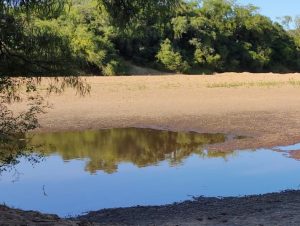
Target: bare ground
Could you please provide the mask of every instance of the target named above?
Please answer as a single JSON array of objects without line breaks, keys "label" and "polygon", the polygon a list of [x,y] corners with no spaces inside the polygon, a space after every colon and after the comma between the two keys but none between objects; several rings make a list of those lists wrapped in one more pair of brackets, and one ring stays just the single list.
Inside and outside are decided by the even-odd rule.
[{"label": "bare ground", "polygon": [[176,204],[163,206],[145,207],[124,208],[91,212],[87,215],[78,218],[100,223],[103,225],[168,225],[173,226],[178,225],[182,226],[203,225],[292,225],[300,225],[300,192],[296,191],[290,191],[276,194],[270,194],[259,196],[251,196],[239,198],[225,198],[221,199],[215,198],[199,198],[194,201],[188,201]]},{"label": "bare ground", "polygon": [[52,215],[43,215],[38,212],[15,210],[0,205],[0,225],[19,225],[50,226],[54,225],[67,226],[81,226],[98,225],[102,226],[121,225],[152,226],[157,225],[174,226],[178,225],[182,226],[203,225],[255,225],[260,226],[291,225],[300,226],[300,191],[288,191],[286,192],[256,196],[252,196],[236,198],[198,198],[194,201],[189,201],[163,206],[138,207],[110,209],[92,212],[74,219],[60,219],[56,216]]},{"label": "bare ground", "polygon": [[91,94],[84,97],[77,97],[72,89],[59,96],[50,96],[49,101],[54,107],[39,119],[42,126],[41,131],[78,130],[123,127],[145,127],[184,131],[191,131],[210,133],[223,133],[247,136],[248,139],[230,141],[225,144],[214,147],[220,150],[244,149],[248,148],[269,147],[291,144],[300,141],[300,74],[279,75],[275,74],[226,73],[210,76],[188,76],[184,75],[117,77],[90,77],[86,79],[91,86]]},{"label": "bare ground", "polygon": [[[48,100],[54,107],[39,119],[42,126],[37,132],[94,129],[124,127],[144,127],[166,129],[181,131],[193,131],[209,133],[220,133],[243,135],[246,139],[228,141],[224,144],[214,146],[210,148],[226,151],[234,149],[241,149],[293,144],[300,141],[300,74],[289,74],[283,75],[271,74],[228,73],[212,76],[191,76],[181,75],[169,76],[109,77],[90,77],[86,80],[91,84],[92,90],[89,96],[78,98],[71,89],[61,95],[50,96]],[[282,193],[236,198],[219,199],[215,198],[201,198],[195,201],[189,201],[177,204],[157,207],[141,207],[105,210],[90,213],[79,218],[84,223],[62,221],[61,225],[68,224],[74,225],[78,224],[88,225],[87,221],[98,222],[97,225],[300,225],[300,191],[291,191]],[[7,213],[15,214],[15,210],[4,207],[0,209],[0,224],[7,219]],[[44,225],[34,223],[26,212],[20,211],[17,215],[20,222],[25,222],[23,218],[29,219],[27,225]],[[57,222],[48,222],[46,225],[59,225],[60,220],[56,218]],[[23,106],[13,106],[20,111]],[[42,220],[47,216],[41,215]]]}]

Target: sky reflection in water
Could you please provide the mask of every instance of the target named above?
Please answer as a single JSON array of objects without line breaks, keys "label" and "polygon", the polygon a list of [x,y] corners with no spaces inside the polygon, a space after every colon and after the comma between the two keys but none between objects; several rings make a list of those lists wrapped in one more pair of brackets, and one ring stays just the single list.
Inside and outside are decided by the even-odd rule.
[{"label": "sky reflection in water", "polygon": [[262,149],[255,151],[235,151],[227,154],[207,151],[202,147],[208,144],[224,142],[227,136],[221,134],[210,134],[180,133],[142,129],[115,129],[110,130],[45,134],[36,135],[31,139],[31,144],[43,144],[43,152],[46,156],[42,162],[33,166],[25,160],[16,166],[16,171],[3,173],[0,179],[0,201],[17,208],[38,210],[43,212],[59,214],[61,216],[80,214],[84,211],[115,207],[124,207],[136,205],[152,205],[165,204],[189,199],[193,196],[233,196],[266,193],[279,191],[287,189],[297,189],[300,184],[300,162],[286,156],[289,151],[295,151],[295,148],[280,148],[284,152]]}]

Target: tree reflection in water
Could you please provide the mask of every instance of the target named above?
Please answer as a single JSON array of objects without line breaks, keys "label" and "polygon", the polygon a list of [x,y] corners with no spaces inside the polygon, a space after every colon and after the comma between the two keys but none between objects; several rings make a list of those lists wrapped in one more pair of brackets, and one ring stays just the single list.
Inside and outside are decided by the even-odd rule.
[{"label": "tree reflection in water", "polygon": [[[38,116],[46,111],[49,106],[45,99],[46,96],[54,93],[62,93],[67,88],[71,88],[75,89],[79,95],[85,95],[89,93],[90,87],[86,82],[86,81],[79,77],[53,77],[49,78],[33,77],[8,77],[0,76],[0,172],[9,169],[18,163],[18,159],[21,157],[25,157],[32,162],[37,162],[41,155],[33,155],[33,148],[28,145],[25,134],[29,131],[39,127]],[[23,110],[14,111],[16,105],[26,106],[20,108]]]},{"label": "tree reflection in water", "polygon": [[171,165],[179,164],[187,157],[194,153],[204,157],[224,157],[229,153],[206,152],[204,148],[205,145],[225,142],[226,138],[225,134],[204,134],[181,132],[161,131],[149,129],[144,129],[128,128],[126,129],[114,129],[95,131],[73,132],[52,133],[44,134],[36,134],[32,136],[29,146],[43,145],[39,152],[46,155],[59,154],[63,159],[67,161],[75,159],[87,159],[89,160],[86,166],[85,170],[91,173],[102,170],[108,173],[112,173],[116,172],[120,163],[128,162],[140,167],[154,165],[164,160],[168,160]]}]

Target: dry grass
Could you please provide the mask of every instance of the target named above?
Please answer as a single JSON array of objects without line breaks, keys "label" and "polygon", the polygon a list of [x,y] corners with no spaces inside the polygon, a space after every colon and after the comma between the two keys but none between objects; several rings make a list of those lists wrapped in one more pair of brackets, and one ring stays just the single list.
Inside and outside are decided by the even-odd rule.
[{"label": "dry grass", "polygon": [[248,82],[233,82],[215,83],[209,83],[205,86],[208,88],[231,88],[244,87],[248,88],[253,87],[277,87],[290,85],[291,86],[296,86],[296,87],[300,86],[300,80],[291,79],[288,81],[266,81]]}]

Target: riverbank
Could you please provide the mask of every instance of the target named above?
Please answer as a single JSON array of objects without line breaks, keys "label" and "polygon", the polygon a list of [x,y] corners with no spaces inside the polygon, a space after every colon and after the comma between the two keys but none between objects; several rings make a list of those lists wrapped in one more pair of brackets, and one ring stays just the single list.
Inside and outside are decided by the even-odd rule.
[{"label": "riverbank", "polygon": [[90,212],[86,215],[80,216],[74,219],[61,219],[54,215],[47,215],[29,211],[28,212],[9,208],[0,205],[0,225],[49,225],[72,226],[78,225],[83,226],[99,225],[103,226],[114,225],[137,225],[141,226],[146,225],[178,225],[182,226],[189,225],[247,225],[300,225],[300,219],[299,213],[300,209],[300,191],[286,191],[286,192],[262,195],[236,198],[198,198],[193,201],[189,201],[163,206],[157,206],[124,208],[110,209]]},{"label": "riverbank", "polygon": [[95,222],[99,222],[103,225],[179,225],[183,226],[200,225],[300,225],[300,219],[299,214],[300,208],[300,191],[289,191],[287,192],[277,193],[258,196],[252,196],[237,198],[226,198],[222,199],[214,198],[199,198],[194,201],[188,201],[181,203],[171,205],[151,207],[140,207],[117,209],[105,210],[93,212],[78,218]]},{"label": "riverbank", "polygon": [[91,86],[91,93],[83,98],[76,95],[74,90],[66,90],[62,95],[52,95],[47,99],[52,106],[47,113],[40,117],[41,127],[38,132],[61,131],[73,131],[91,129],[137,127],[157,128],[178,131],[193,131],[207,133],[220,133],[240,135],[248,139],[233,140],[210,148],[227,151],[237,149],[259,148],[264,147],[269,148],[279,145],[289,145],[300,141],[300,74],[262,74],[240,73],[225,73],[225,74],[194,76],[181,75],[155,76],[109,77],[86,77],[87,81]]}]

